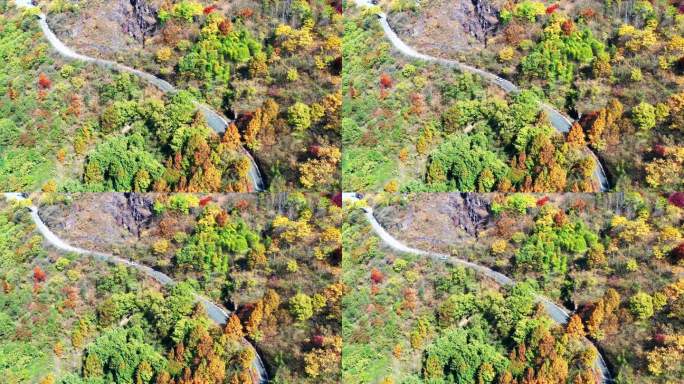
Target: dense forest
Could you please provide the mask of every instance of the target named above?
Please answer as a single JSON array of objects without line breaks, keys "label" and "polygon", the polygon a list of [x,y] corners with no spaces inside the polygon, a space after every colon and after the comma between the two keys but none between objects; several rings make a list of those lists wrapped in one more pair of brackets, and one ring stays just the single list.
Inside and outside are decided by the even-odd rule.
[{"label": "dense forest", "polygon": [[[681,1],[499,1],[428,0],[422,1],[382,1],[374,8],[350,7],[344,37],[343,109],[344,184],[347,189],[396,190],[538,192],[596,190],[587,180],[596,160],[587,154],[586,145],[596,153],[614,190],[642,188],[667,191],[681,189],[682,158],[682,59],[684,55],[684,16]],[[373,14],[381,10],[388,13],[388,23],[404,42],[420,53],[459,61],[512,81],[524,91],[502,102],[501,89],[445,67],[442,63],[429,64],[405,56],[392,46]],[[524,98],[548,101],[561,112],[578,121],[563,135],[550,129],[547,118],[533,103],[520,105],[517,99]]]},{"label": "dense forest", "polygon": [[[341,10],[326,2],[243,1],[211,3],[139,1],[135,6],[98,0],[37,2],[49,25],[71,50],[94,57],[110,60],[148,73],[175,85],[181,92],[163,95],[152,85],[127,72],[118,73],[76,60],[66,62],[42,36],[34,11],[17,9],[4,0],[0,1],[0,96],[3,119],[0,123],[0,169],[4,190],[89,191],[203,191],[246,192],[255,189],[249,171],[250,161],[245,149],[254,157],[266,187],[277,191],[295,189],[325,190],[339,186],[339,111],[342,99],[338,91],[341,62]],[[215,132],[215,128],[196,107],[197,101],[232,120],[224,132]]]},{"label": "dense forest", "polygon": [[[375,216],[391,235],[410,247],[445,254],[447,260],[400,252],[388,248],[379,237],[364,235],[372,230],[358,203],[345,208],[343,280],[351,289],[343,302],[343,376],[347,382],[382,383],[594,383],[598,375],[592,363],[600,351],[616,383],[676,383],[684,379],[683,318],[682,314],[684,193],[667,196],[635,194],[428,194],[419,193],[400,196],[386,194],[368,195],[365,203],[374,207]],[[536,299],[539,293],[571,311],[568,323],[561,326],[551,321]],[[448,261],[457,259],[468,260],[513,278],[516,284],[503,286],[469,268]]]},{"label": "dense forest", "polygon": [[[0,298],[3,340],[0,356],[0,375],[10,383],[36,382],[45,383],[257,383],[252,365],[257,352],[264,362],[270,382],[338,383],[341,354],[340,303],[345,288],[338,281],[341,241],[338,228],[342,209],[322,195],[234,195],[43,194],[31,196],[45,222],[58,236],[74,246],[111,254],[149,266],[172,277],[177,283],[162,287],[136,270],[121,265],[113,266],[81,254],[60,252],[44,243],[23,203],[3,203],[0,281],[4,290]],[[231,312],[225,325],[217,325],[213,317],[208,319],[196,293]]]},{"label": "dense forest", "polygon": [[349,18],[346,22],[344,51],[345,65],[343,70],[345,101],[343,106],[344,186],[350,190],[423,191],[565,191],[591,191],[596,189],[592,179],[594,162],[584,151],[584,136],[563,135],[553,129],[538,103],[538,97],[528,90],[514,96],[506,96],[476,75],[454,71],[437,64],[409,60],[395,54],[372,15]]}]

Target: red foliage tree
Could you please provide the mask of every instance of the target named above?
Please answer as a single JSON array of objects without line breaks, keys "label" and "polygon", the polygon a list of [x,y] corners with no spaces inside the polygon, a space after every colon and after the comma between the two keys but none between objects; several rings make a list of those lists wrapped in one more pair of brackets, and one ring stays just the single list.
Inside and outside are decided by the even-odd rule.
[{"label": "red foliage tree", "polygon": [[674,259],[675,262],[678,263],[683,260],[684,260],[684,243],[681,243],[675,248],[671,251],[671,254]]},{"label": "red foliage tree", "polygon": [[250,204],[249,201],[242,199],[236,202],[234,206],[237,209],[241,211],[243,211],[249,208]]},{"label": "red foliage tree", "polygon": [[325,341],[324,336],[320,335],[313,335],[311,339],[311,344],[316,347],[322,347]]},{"label": "red foliage tree", "polygon": [[684,56],[682,56],[682,57],[675,61],[674,66],[675,69],[678,73],[683,74],[684,72]]},{"label": "red foliage tree", "polygon": [[652,151],[654,154],[660,157],[664,157],[667,153],[667,147],[661,144],[657,144],[653,146]]},{"label": "red foliage tree", "polygon": [[332,201],[336,206],[341,207],[342,207],[342,193],[338,192],[332,197]]},{"label": "red foliage tree", "polygon": [[340,0],[328,0],[328,4],[332,7],[338,12],[336,13],[342,14],[343,12],[342,5],[342,1]]},{"label": "red foliage tree", "polygon": [[218,225],[218,226],[223,227],[225,226],[229,219],[229,218],[228,214],[224,211],[220,211],[216,216],[215,218]]},{"label": "red foliage tree", "polygon": [[240,10],[239,15],[244,18],[248,18],[252,16],[254,13],[253,9],[248,7],[247,7]]},{"label": "red foliage tree", "polygon": [[203,10],[204,15],[208,15],[213,12],[217,9],[217,6],[215,5],[212,5],[205,7]]},{"label": "red foliage tree", "polygon": [[201,198],[199,202],[199,205],[202,207],[206,206],[208,203],[212,201],[212,196],[206,196],[202,198]]},{"label": "red foliage tree", "polygon": [[586,19],[591,19],[595,17],[596,13],[596,11],[592,8],[586,8],[581,11],[581,15]]},{"label": "red foliage tree", "polygon": [[559,4],[557,3],[555,3],[546,8],[546,14],[551,14],[555,12],[559,7]]},{"label": "red foliage tree", "polygon": [[78,289],[76,287],[70,286],[72,287],[65,287],[62,291],[66,294],[67,298],[64,302],[64,306],[71,309],[75,308],[79,297],[78,293]]},{"label": "red foliage tree", "polygon": [[33,279],[35,283],[40,283],[45,281],[47,277],[46,273],[39,267],[41,266],[36,266],[33,271]]},{"label": "red foliage tree", "polygon": [[81,115],[82,107],[82,101],[79,95],[77,94],[72,94],[70,97],[70,101],[68,109],[68,113],[72,114],[77,117]]},{"label": "red foliage tree", "polygon": [[656,333],[654,337],[654,342],[659,345],[664,345],[666,341],[666,335],[662,333]]},{"label": "red foliage tree", "polygon": [[563,31],[565,35],[569,35],[574,31],[575,27],[574,23],[572,20],[568,19],[561,24],[561,30]]},{"label": "red foliage tree", "polygon": [[51,81],[47,76],[46,74],[41,72],[39,75],[38,81],[38,85],[43,89],[49,89],[51,86]]},{"label": "red foliage tree", "polygon": [[308,152],[312,155],[318,157],[320,157],[321,147],[320,145],[310,145],[308,148]]},{"label": "red foliage tree", "polygon": [[544,198],[539,199],[536,201],[536,205],[537,207],[541,207],[545,205],[545,204],[549,202],[550,198],[547,196],[542,197]]},{"label": "red foliage tree", "polygon": [[383,88],[390,88],[392,85],[392,79],[390,75],[386,73],[382,73],[380,77],[380,83]]},{"label": "red foliage tree", "polygon": [[674,193],[673,193],[669,196],[668,201],[669,203],[676,206],[680,208],[684,208],[684,192],[676,192]]},{"label": "red foliage tree", "polygon": [[332,265],[339,266],[342,260],[342,256],[343,256],[341,247],[338,248],[331,252],[329,261]]},{"label": "red foliage tree", "polygon": [[230,20],[226,19],[227,20],[223,20],[219,25],[219,29],[220,31],[224,36],[229,34],[232,31],[233,27],[232,23]]},{"label": "red foliage tree", "polygon": [[381,283],[384,279],[384,276],[381,271],[380,271],[375,268],[373,268],[371,272],[370,277],[373,283],[377,284]]}]

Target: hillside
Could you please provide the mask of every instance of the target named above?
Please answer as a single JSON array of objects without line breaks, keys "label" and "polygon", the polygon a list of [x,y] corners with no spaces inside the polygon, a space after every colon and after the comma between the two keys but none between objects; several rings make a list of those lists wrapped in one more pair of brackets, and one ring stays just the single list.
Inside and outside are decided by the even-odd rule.
[{"label": "hillside", "polygon": [[[684,277],[682,266],[682,193],[667,196],[630,194],[554,194],[550,195],[500,194],[418,194],[404,196],[372,195],[365,196],[381,226],[405,245],[422,251],[439,252],[437,256],[392,250],[379,237],[354,235],[370,231],[367,219],[357,206],[350,205],[343,234],[345,254],[343,280],[353,289],[344,301],[343,334],[345,338],[343,373],[353,382],[472,382],[486,371],[487,382],[512,383],[553,382],[594,383],[599,374],[593,365],[597,350],[578,342],[584,334],[598,349],[616,383],[670,383],[682,381],[682,284]],[[517,296],[529,289],[569,312],[565,326],[554,326],[548,317],[556,310],[546,304],[534,311],[536,301]],[[445,343],[446,338],[468,343],[458,347]],[[478,342],[494,348],[486,353],[480,351]],[[496,283],[509,278],[518,283],[502,286]],[[485,275],[471,265],[492,269]],[[433,354],[444,368],[436,371]],[[369,376],[352,379],[365,369]],[[467,371],[454,368],[467,364]],[[507,319],[506,328],[498,322]]]},{"label": "hillside", "polygon": [[344,65],[345,107],[342,141],[350,148],[344,152],[343,169],[345,187],[351,190],[550,192],[556,191],[643,190],[671,191],[680,189],[683,114],[682,105],[684,15],[679,1],[633,2],[574,1],[566,2],[467,0],[381,1],[376,6],[362,0],[350,9],[343,46],[349,65]]},{"label": "hillside", "polygon": [[319,190],[337,187],[337,165],[340,156],[339,133],[339,90],[341,14],[327,3],[259,3],[250,1],[224,3],[120,1],[55,1],[36,4],[59,41],[80,57],[70,61],[48,44],[35,16],[36,10],[18,9],[5,0],[1,1],[0,57],[4,57],[0,91],[5,116],[0,126],[3,182],[6,190],[115,191],[247,192],[265,188],[277,191],[297,189]]},{"label": "hillside", "polygon": [[[60,252],[45,244],[43,236],[37,233],[25,205],[3,203],[4,228],[1,276],[4,292],[0,304],[4,326],[0,371],[12,383],[28,382],[55,383],[172,383],[209,382],[262,383],[256,368],[264,369],[268,379],[274,382],[333,383],[338,381],[341,346],[339,300],[344,291],[337,278],[340,240],[335,228],[341,210],[322,195],[219,195],[215,196],[111,194],[32,195],[46,226],[68,245],[101,253],[81,255],[77,252]],[[127,260],[114,267],[97,259],[115,260]],[[22,364],[12,363],[17,353]],[[149,266],[156,272],[148,275]]]}]

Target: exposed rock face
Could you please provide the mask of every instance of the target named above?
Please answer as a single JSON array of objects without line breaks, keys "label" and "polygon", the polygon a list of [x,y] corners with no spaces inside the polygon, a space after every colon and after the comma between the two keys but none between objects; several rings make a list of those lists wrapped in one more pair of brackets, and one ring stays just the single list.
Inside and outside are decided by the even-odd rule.
[{"label": "exposed rock face", "polygon": [[127,209],[123,209],[119,210],[115,217],[120,225],[124,226],[132,233],[139,237],[140,235],[141,229],[148,225],[150,220],[153,215],[152,209],[153,201],[147,196],[135,193],[126,194],[127,202]]},{"label": "exposed rock face", "polygon": [[[470,0],[473,7],[468,10],[471,17],[464,20],[464,29],[478,40],[486,43],[486,37],[492,34],[496,29],[498,25],[498,10],[494,8],[490,2],[486,0]],[[460,3],[465,7],[467,7],[467,3],[465,2]]]},{"label": "exposed rock face", "polygon": [[420,51],[437,56],[443,56],[448,53],[458,53],[481,48],[486,46],[487,38],[494,34],[500,25],[498,20],[499,6],[503,0],[430,0],[417,12],[407,11],[390,13],[389,20],[391,26],[397,33],[409,43]]},{"label": "exposed rock face", "polygon": [[453,246],[460,246],[477,241],[479,233],[487,229],[490,224],[489,201],[491,196],[472,193],[435,193],[418,197],[413,201],[405,206],[391,206],[374,208],[376,219],[391,233],[412,246],[443,250]]},{"label": "exposed rock face", "polygon": [[489,218],[488,203],[483,199],[481,195],[473,193],[462,193],[459,199],[453,199],[454,208],[458,214],[451,216],[455,226],[462,228],[469,235],[477,237],[479,231],[485,227]]},{"label": "exposed rock face", "polygon": [[104,193],[102,194],[87,194],[81,195],[70,205],[58,204],[41,207],[41,217],[49,227],[68,242],[78,246],[105,251],[111,251],[111,245],[135,244],[143,232],[148,228],[153,217],[153,196],[133,193]]},{"label": "exposed rock face", "polygon": [[152,6],[147,0],[122,0],[122,6],[127,17],[122,21],[122,30],[130,35],[140,42],[144,42],[145,37],[151,34],[157,28],[157,18],[156,20],[157,9]]}]

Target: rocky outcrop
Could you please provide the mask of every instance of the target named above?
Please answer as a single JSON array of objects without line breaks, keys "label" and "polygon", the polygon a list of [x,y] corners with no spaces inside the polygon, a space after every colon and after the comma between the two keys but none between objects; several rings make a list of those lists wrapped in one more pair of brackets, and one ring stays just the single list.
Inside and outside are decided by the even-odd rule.
[{"label": "rocky outcrop", "polygon": [[483,199],[483,196],[476,193],[462,193],[458,198],[452,199],[453,209],[456,213],[452,218],[454,225],[462,229],[469,235],[476,237],[480,230],[484,228],[489,218],[488,202]]},{"label": "rocky outcrop", "polygon": [[421,47],[422,51],[434,53],[459,53],[485,47],[488,39],[497,31],[500,25],[498,18],[500,5],[503,0],[432,0],[417,11],[390,12],[389,22],[393,29],[401,36],[409,36],[412,40],[412,45]]},{"label": "rocky outcrop", "polygon": [[486,0],[471,0],[475,6],[475,15],[477,16],[477,20],[481,27],[485,37],[494,33],[499,25],[499,10]]},{"label": "rocky outcrop", "polygon": [[104,193],[100,194],[88,194],[80,195],[78,199],[70,203],[41,206],[41,217],[52,228],[73,243],[97,248],[104,244],[118,244],[122,245],[135,243],[149,226],[153,216],[153,196],[133,193]]},{"label": "rocky outcrop", "polygon": [[152,206],[153,208],[153,202],[149,196],[136,193],[126,194],[127,205],[127,209],[120,210],[118,215],[116,216],[121,225],[125,226],[129,231],[139,237],[141,232],[141,229],[148,225],[153,215]]},{"label": "rocky outcrop", "polygon": [[460,17],[464,30],[479,41],[486,43],[486,38],[495,32],[498,26],[498,10],[487,0],[471,0],[467,1],[461,1],[457,8],[456,12],[463,17]]},{"label": "rocky outcrop", "polygon": [[[489,210],[490,196],[473,193],[435,193],[417,197],[413,203],[405,207],[395,206],[377,207],[375,211],[376,217],[384,226],[408,235],[405,240],[429,246],[442,247],[477,240],[479,233],[488,227],[491,216]],[[429,228],[426,234],[424,228]]]},{"label": "rocky outcrop", "polygon": [[144,44],[144,39],[153,33],[157,27],[157,9],[147,0],[122,0],[125,14],[128,16],[123,22],[121,26],[123,31],[133,37],[140,42]]}]

